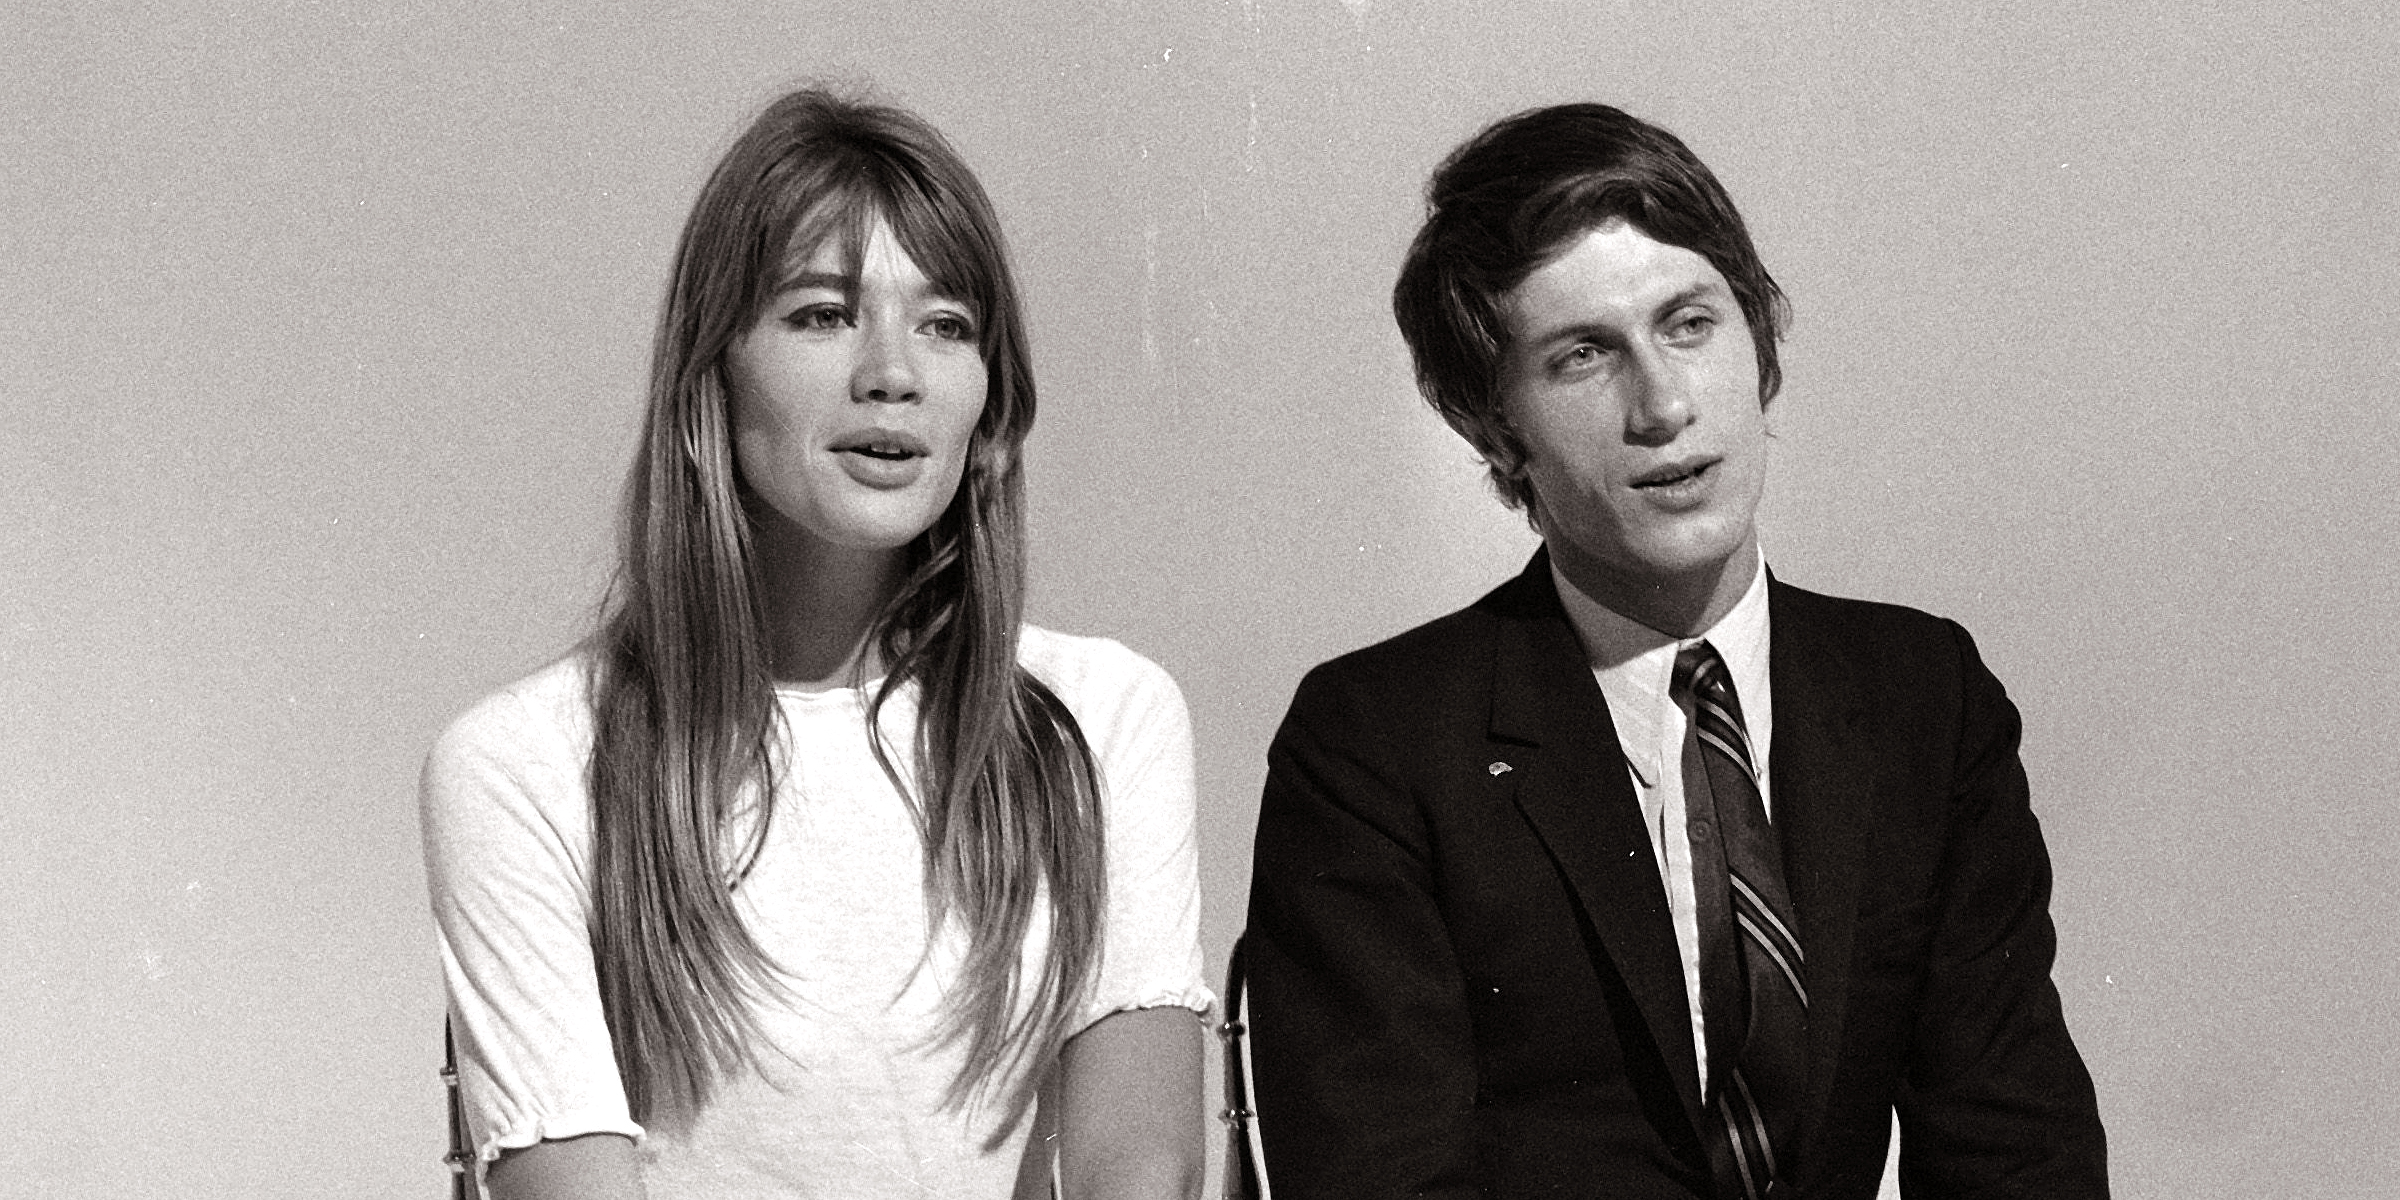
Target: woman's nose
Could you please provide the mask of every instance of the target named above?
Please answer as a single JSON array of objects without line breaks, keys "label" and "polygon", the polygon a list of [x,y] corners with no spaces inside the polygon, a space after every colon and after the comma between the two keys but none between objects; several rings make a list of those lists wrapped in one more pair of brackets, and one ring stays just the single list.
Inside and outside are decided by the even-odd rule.
[{"label": "woman's nose", "polygon": [[896,403],[913,402],[921,398],[921,375],[914,348],[905,329],[890,321],[870,320],[863,327],[861,358],[855,370],[853,387],[854,399],[864,402]]}]

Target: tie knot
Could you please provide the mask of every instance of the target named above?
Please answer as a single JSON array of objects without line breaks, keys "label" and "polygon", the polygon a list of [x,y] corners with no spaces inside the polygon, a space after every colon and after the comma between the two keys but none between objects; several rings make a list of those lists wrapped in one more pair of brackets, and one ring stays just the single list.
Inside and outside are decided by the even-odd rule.
[{"label": "tie knot", "polygon": [[1754,780],[1758,777],[1757,765],[1751,753],[1740,703],[1727,666],[1710,643],[1702,641],[1682,649],[1677,655],[1671,689],[1680,704],[1687,698],[1703,739],[1711,739]]},{"label": "tie knot", "polygon": [[1673,688],[1698,696],[1714,697],[1725,688],[1727,676],[1725,664],[1711,644],[1706,641],[1700,641],[1683,648],[1676,656],[1671,683]]}]

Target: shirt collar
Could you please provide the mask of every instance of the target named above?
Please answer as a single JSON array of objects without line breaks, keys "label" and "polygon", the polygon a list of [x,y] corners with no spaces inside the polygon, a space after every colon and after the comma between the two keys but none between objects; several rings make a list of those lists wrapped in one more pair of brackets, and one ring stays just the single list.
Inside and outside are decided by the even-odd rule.
[{"label": "shirt collar", "polygon": [[1664,710],[1673,707],[1670,691],[1674,659],[1682,647],[1704,640],[1712,644],[1727,665],[1754,749],[1763,756],[1772,725],[1768,668],[1770,637],[1766,568],[1761,554],[1750,585],[1732,608],[1712,626],[1692,638],[1676,639],[1608,608],[1581,592],[1560,572],[1554,557],[1548,566],[1559,597],[1602,690],[1628,764],[1647,787],[1658,785],[1661,755],[1681,752],[1681,744],[1666,747]]}]

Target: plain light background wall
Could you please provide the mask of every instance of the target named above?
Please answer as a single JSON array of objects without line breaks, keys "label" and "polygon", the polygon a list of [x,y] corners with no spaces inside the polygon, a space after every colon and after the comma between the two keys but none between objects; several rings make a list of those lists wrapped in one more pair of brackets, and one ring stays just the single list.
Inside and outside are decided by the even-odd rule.
[{"label": "plain light background wall", "polygon": [[1128,641],[1179,676],[1198,721],[1211,959],[1238,931],[1264,743],[1306,665],[1463,604],[1516,568],[1532,538],[1483,491],[1468,452],[1415,400],[1386,300],[1429,167],[1482,122],[1533,103],[1603,98],[1678,130],[1727,182],[1796,308],[1764,536],[1775,569],[1806,587],[1913,603],[1963,620],[2027,715],[2026,758],[2058,869],[2059,987],[2099,1087],[2122,1196],[2357,1197],[2386,1187],[2400,1111],[2393,678],[2400,392],[2400,51],[2381,0],[1958,4],[1939,17],[1854,1],[1694,4],[1272,0],[1161,5],[812,4],[36,3],[0,15],[0,850],[8,897],[0,966],[0,1194],[57,1197],[409,1196],[440,1189],[439,985],[415,832],[415,772],[428,740],[464,704],[564,649],[596,607],[667,254],[701,174],[757,104],[804,77],[866,78],[948,130],[995,193],[1027,285],[1044,406],[1031,451],[1038,620]]}]

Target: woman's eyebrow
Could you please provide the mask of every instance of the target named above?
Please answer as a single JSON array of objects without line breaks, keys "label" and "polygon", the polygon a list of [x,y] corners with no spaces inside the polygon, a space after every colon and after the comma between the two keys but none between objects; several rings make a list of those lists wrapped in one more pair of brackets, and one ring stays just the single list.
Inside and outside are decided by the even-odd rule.
[{"label": "woman's eyebrow", "polygon": [[857,282],[855,277],[844,273],[804,270],[784,276],[779,280],[775,290],[779,293],[803,289],[820,289],[848,293],[856,290]]}]

